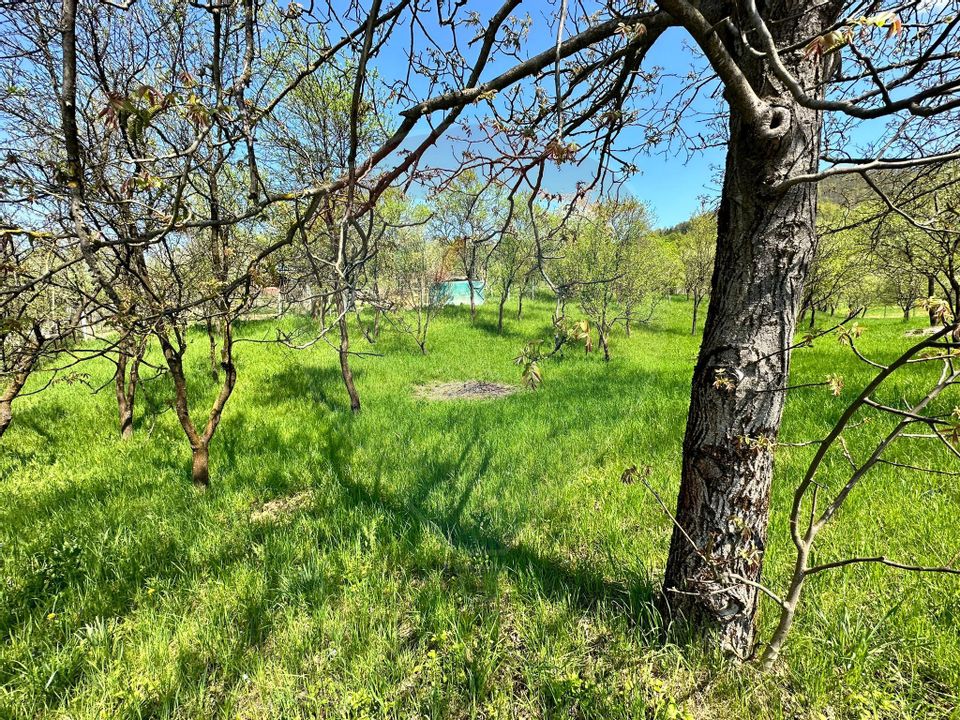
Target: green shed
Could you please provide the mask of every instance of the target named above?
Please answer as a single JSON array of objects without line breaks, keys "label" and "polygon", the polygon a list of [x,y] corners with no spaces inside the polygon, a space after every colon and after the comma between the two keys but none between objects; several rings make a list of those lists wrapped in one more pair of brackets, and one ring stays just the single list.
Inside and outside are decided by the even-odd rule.
[{"label": "green shed", "polygon": [[472,283],[475,305],[483,304],[484,298],[485,283],[480,280],[469,280],[465,278],[452,278],[434,284],[432,291],[435,302],[440,302],[443,298],[443,304],[450,305],[470,305],[470,287]]}]

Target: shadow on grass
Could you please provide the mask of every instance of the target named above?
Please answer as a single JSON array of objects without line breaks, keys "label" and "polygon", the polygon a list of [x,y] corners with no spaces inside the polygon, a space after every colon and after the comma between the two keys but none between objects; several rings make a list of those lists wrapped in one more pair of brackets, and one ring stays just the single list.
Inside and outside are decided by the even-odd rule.
[{"label": "shadow on grass", "polygon": [[[263,404],[268,408],[270,403],[306,400],[327,410],[334,411],[350,409],[338,366],[328,365],[320,367],[303,364],[290,364],[277,371],[263,382],[264,392]],[[355,378],[361,378],[363,373],[361,369],[353,369]]]},{"label": "shadow on grass", "polygon": [[[328,428],[326,452],[334,477],[346,491],[346,499],[355,506],[378,509],[390,519],[391,533],[413,548],[420,545],[426,532],[440,532],[450,544],[474,557],[481,556],[495,566],[517,576],[527,575],[535,582],[538,593],[556,600],[564,600],[585,611],[594,611],[604,605],[616,606],[626,612],[631,623],[647,637],[659,638],[661,626],[660,618],[654,604],[656,586],[650,577],[638,575],[626,578],[621,582],[610,582],[594,569],[544,555],[522,544],[505,540],[500,534],[487,529],[463,514],[477,485],[473,478],[481,477],[490,463],[490,450],[484,450],[475,465],[470,459],[481,435],[476,425],[465,439],[457,459],[431,463],[421,462],[410,469],[411,476],[417,478],[412,488],[400,494],[387,490],[382,481],[382,466],[369,483],[356,479],[351,469],[354,449],[349,422]],[[465,477],[463,484],[442,507],[431,507],[429,499],[449,478]],[[421,566],[415,570],[447,570],[439,562],[435,567]]]}]

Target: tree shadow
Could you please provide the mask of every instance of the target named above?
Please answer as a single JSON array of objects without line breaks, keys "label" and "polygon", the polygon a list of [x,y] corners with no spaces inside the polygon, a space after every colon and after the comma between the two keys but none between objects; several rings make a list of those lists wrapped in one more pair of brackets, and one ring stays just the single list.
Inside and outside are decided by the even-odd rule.
[{"label": "tree shadow", "polygon": [[[262,382],[265,407],[274,402],[287,402],[299,400],[306,400],[332,411],[349,409],[348,401],[339,370],[336,366],[330,365],[317,367],[313,365],[297,364],[283,367]],[[359,369],[354,369],[355,378],[361,377],[364,373]]]},{"label": "tree shadow", "polygon": [[[325,452],[336,480],[346,492],[346,501],[356,507],[377,510],[388,517],[391,533],[413,549],[421,545],[426,533],[439,532],[452,545],[479,561],[514,575],[527,575],[535,582],[538,593],[588,612],[595,612],[602,606],[616,606],[624,611],[630,623],[646,636],[659,638],[662,622],[654,603],[657,587],[652,578],[643,572],[624,573],[622,581],[609,581],[597,569],[543,554],[521,543],[511,541],[465,512],[480,479],[488,469],[492,451],[485,449],[474,459],[482,432],[477,422],[467,434],[455,460],[439,460],[423,457],[411,462],[410,475],[416,479],[412,487],[396,493],[384,486],[382,461],[369,480],[356,478],[351,470],[354,445],[349,421],[328,428]],[[445,561],[438,557],[429,565],[420,553],[409,553],[418,558],[418,565],[410,570],[421,573],[448,570]],[[449,499],[437,505],[437,494],[443,495],[443,484],[450,479],[463,476],[462,487],[450,487]]]}]

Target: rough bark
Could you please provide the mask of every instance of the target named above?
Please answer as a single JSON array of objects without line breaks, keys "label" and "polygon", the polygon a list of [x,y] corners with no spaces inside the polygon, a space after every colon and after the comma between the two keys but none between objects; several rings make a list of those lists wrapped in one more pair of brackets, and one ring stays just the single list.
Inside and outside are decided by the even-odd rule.
[{"label": "rough bark", "polygon": [[[752,654],[759,591],[749,583],[760,581],[766,539],[773,454],[782,414],[789,369],[789,355],[799,302],[815,244],[816,187],[802,183],[777,192],[771,186],[792,174],[816,172],[822,119],[820,113],[799,106],[776,82],[760,58],[744,53],[738,61],[753,89],[772,106],[784,108],[789,127],[778,139],[761,139],[755,126],[732,106],[726,170],[718,221],[718,240],[711,295],[701,348],[695,369],[683,451],[682,479],[664,584],[663,602],[672,614],[684,617],[694,631],[706,635],[719,634],[722,648],[742,658]],[[765,13],[779,46],[791,44],[830,21],[804,1],[786,0],[767,4]],[[801,60],[800,53],[791,53],[784,60],[804,85],[810,87],[820,69],[817,62]],[[784,114],[777,113],[769,125],[784,123]]]},{"label": "rough bark", "polygon": [[202,443],[192,448],[192,480],[194,484],[199,487],[207,487],[209,484],[209,447]]}]

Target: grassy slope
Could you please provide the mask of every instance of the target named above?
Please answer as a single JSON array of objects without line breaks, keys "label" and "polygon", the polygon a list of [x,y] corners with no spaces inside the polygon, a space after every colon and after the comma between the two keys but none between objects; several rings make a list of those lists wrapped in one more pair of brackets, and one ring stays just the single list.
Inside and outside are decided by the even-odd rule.
[{"label": "grassy slope", "polygon": [[[137,437],[126,445],[117,440],[111,388],[94,397],[84,385],[63,385],[19,402],[0,455],[0,717],[446,717],[949,717],[960,686],[960,582],[858,566],[811,581],[799,622],[778,673],[765,679],[749,668],[733,671],[693,649],[661,644],[649,603],[665,559],[670,526],[642,484],[624,485],[619,478],[627,465],[651,466],[651,481],[672,504],[679,478],[679,455],[696,341],[686,333],[690,307],[674,300],[651,326],[613,340],[611,364],[571,351],[563,361],[546,363],[544,388],[496,401],[433,403],[412,398],[411,387],[424,381],[473,378],[517,382],[511,359],[525,339],[549,334],[549,305],[531,303],[522,324],[512,320],[503,338],[490,329],[495,307],[486,305],[477,328],[455,309],[436,322],[427,358],[389,333],[376,346],[385,356],[355,362],[364,411],[356,419],[348,412],[332,352],[323,345],[302,353],[251,342],[238,348],[239,383],[213,445],[213,488],[198,495],[187,481],[188,448],[169,405],[165,378],[150,382],[138,407]],[[957,552],[957,480],[880,469],[860,488],[822,541],[820,559],[879,550],[899,559],[934,562]],[[794,382],[817,381],[841,371],[848,387],[839,400],[820,388],[791,395],[782,438],[789,441],[821,437],[867,374],[831,337],[795,354]],[[794,480],[811,454],[808,448],[784,448],[779,452],[766,579],[781,587],[791,562],[785,514]],[[907,343],[899,320],[870,319],[862,345],[887,358]],[[267,522],[251,522],[251,508],[305,490],[312,492],[306,508]],[[196,338],[192,390],[211,399],[215,387],[204,377],[205,339]],[[835,457],[823,482],[842,483],[845,460]],[[932,446],[913,446],[905,456],[922,463],[935,455]],[[269,323],[245,327],[246,337],[270,337]],[[88,368],[95,383],[110,378],[106,363]],[[775,608],[765,607],[761,623],[769,633]],[[883,396],[895,401],[903,384]]]}]

